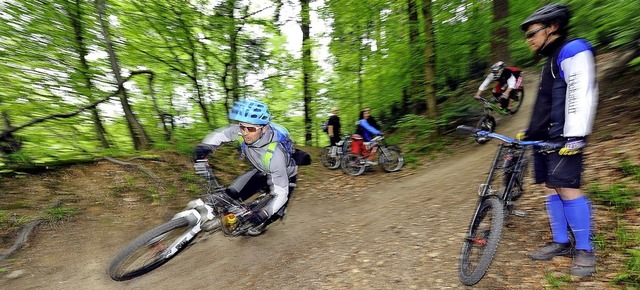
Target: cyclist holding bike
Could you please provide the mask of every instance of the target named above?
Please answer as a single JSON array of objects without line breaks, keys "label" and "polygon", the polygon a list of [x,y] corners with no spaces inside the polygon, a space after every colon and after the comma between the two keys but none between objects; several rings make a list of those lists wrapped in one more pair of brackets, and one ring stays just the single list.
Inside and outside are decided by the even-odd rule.
[{"label": "cyclist holding bike", "polygon": [[596,111],[598,93],[595,72],[594,50],[588,42],[583,39],[568,39],[568,25],[570,18],[570,12],[564,4],[551,4],[538,9],[519,26],[525,33],[526,42],[532,52],[548,57],[542,71],[540,85],[529,126],[527,130],[517,134],[516,138],[526,140],[545,140],[565,144],[563,148],[556,152],[547,154],[534,154],[535,183],[544,183],[547,196],[546,206],[552,234],[553,241],[530,255],[533,260],[549,260],[558,255],[570,255],[574,252],[568,233],[569,228],[575,238],[575,252],[572,263],[571,274],[577,276],[589,276],[595,272],[596,259],[591,242],[591,208],[590,201],[580,190],[583,165],[583,155],[582,151],[586,144],[586,137],[591,133]]},{"label": "cyclist holding bike", "polygon": [[488,89],[489,86],[492,81],[496,82],[492,91],[494,98],[499,101],[502,109],[509,109],[510,100],[513,100],[517,98],[516,93],[519,88],[521,88],[523,80],[521,68],[513,67],[505,67],[504,61],[498,61],[491,67],[491,71],[487,76],[480,86],[474,98],[480,100],[482,92]]},{"label": "cyclist holding bike", "polygon": [[254,168],[249,170],[237,177],[229,187],[228,193],[233,199],[245,200],[257,193],[263,188],[269,187],[269,193],[275,197],[262,208],[252,209],[252,213],[247,220],[257,227],[261,225],[265,226],[283,216],[288,202],[296,183],[298,166],[282,146],[269,147],[272,142],[278,142],[277,124],[270,122],[271,116],[267,106],[261,101],[246,99],[235,102],[227,118],[239,122],[213,132],[206,136],[201,143],[195,148],[196,156],[196,163],[214,152],[217,147],[225,143],[236,141],[239,135],[243,138],[242,156],[246,156]]},{"label": "cyclist holding bike", "polygon": [[[364,142],[370,142],[375,136],[383,134],[376,122],[370,114],[370,108],[366,108],[360,112],[360,120],[356,121],[357,127],[356,134],[352,135],[351,152],[355,154],[362,155],[366,153],[368,149]],[[373,160],[373,154],[367,158],[367,163],[371,165],[375,165],[375,162]]]}]

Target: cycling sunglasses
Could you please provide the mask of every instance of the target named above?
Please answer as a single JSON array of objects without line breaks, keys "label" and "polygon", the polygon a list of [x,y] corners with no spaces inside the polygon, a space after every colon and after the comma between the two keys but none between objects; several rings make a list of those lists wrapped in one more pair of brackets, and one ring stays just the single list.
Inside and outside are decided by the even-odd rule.
[{"label": "cycling sunglasses", "polygon": [[533,37],[540,31],[548,27],[546,26],[542,26],[538,28],[531,31],[525,33],[525,39],[529,39]]},{"label": "cycling sunglasses", "polygon": [[256,127],[254,126],[246,126],[242,124],[239,124],[241,131],[247,131],[251,133],[253,133],[257,131],[263,127],[263,126]]}]

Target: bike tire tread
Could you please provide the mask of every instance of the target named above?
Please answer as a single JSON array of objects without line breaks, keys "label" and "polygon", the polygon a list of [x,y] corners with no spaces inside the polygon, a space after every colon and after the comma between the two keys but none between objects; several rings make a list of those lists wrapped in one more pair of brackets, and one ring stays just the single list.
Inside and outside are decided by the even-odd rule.
[{"label": "bike tire tread", "polygon": [[121,273],[121,268],[128,259],[142,247],[148,244],[148,242],[166,233],[180,228],[187,227],[189,223],[185,216],[179,218],[170,220],[148,231],[137,238],[126,246],[114,257],[108,269],[108,273],[111,278],[116,281],[122,281],[131,279],[147,273],[159,267],[178,254],[183,249],[186,244],[181,247],[177,252],[170,256],[159,260],[155,262],[125,273]]},{"label": "bike tire tread", "polygon": [[[468,275],[466,275],[464,263],[468,258],[469,251],[467,251],[467,247],[469,247],[470,242],[466,241],[463,245],[460,262],[459,280],[465,285],[469,286],[477,284],[485,275],[492,262],[496,252],[501,236],[504,223],[504,210],[503,203],[496,197],[492,197],[485,200],[480,206],[490,206],[493,211],[493,218],[491,222],[491,231],[489,235],[489,238],[476,268]],[[469,226],[473,228],[477,221],[480,217],[476,217]]]}]

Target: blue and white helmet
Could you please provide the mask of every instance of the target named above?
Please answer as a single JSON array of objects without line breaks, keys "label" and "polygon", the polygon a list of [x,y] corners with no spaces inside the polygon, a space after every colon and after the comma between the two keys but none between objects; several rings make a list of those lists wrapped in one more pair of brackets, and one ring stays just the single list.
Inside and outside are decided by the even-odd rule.
[{"label": "blue and white helmet", "polygon": [[270,114],[267,105],[259,101],[255,100],[248,99],[244,99],[235,102],[231,109],[230,113],[228,114],[228,118],[235,121],[258,125],[264,125],[269,124],[271,115]]}]

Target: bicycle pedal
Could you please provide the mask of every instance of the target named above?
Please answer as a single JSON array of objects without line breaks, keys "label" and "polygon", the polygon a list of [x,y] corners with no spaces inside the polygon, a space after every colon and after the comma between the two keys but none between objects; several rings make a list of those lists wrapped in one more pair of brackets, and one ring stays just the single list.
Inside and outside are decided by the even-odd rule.
[{"label": "bicycle pedal", "polygon": [[528,214],[524,211],[520,210],[513,210],[512,209],[511,214],[516,216],[519,217],[526,217],[527,215]]}]

